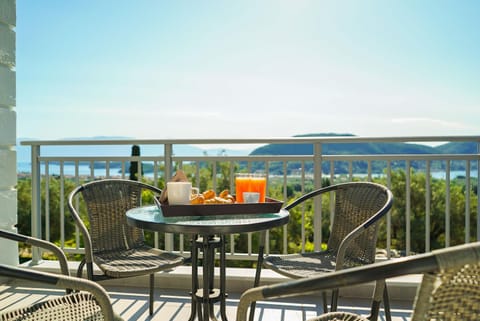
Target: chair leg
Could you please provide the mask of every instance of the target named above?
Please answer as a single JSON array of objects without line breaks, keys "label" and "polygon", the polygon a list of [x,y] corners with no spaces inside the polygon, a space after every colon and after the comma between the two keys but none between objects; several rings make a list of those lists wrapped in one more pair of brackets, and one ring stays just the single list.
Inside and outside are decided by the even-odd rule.
[{"label": "chair leg", "polygon": [[332,297],[330,311],[332,312],[336,312],[337,310],[338,302],[339,290],[337,289],[333,289],[332,292]]},{"label": "chair leg", "polygon": [[323,309],[324,314],[325,313],[328,313],[327,295],[327,294],[324,290],[324,292],[322,292]]},{"label": "chair leg", "polygon": [[149,312],[150,316],[153,315],[154,299],[154,273],[153,273],[151,274],[150,275],[150,283],[149,300]]},{"label": "chair leg", "polygon": [[[257,264],[255,277],[254,282],[254,287],[260,286],[259,285],[260,281],[261,271],[263,263],[264,253],[264,246],[262,243],[259,247],[259,250],[257,260]],[[256,302],[252,302],[250,306],[249,321],[253,321],[254,319],[255,310],[256,306]],[[264,239],[264,234],[262,233],[260,237]]]},{"label": "chair leg", "polygon": [[383,302],[385,315],[386,321],[392,321],[391,314],[389,299],[389,297],[387,287],[385,282],[385,285],[383,293]]},{"label": "chair leg", "polygon": [[[375,284],[375,285],[371,306],[371,310],[370,314],[367,318],[372,321],[374,321],[378,320],[379,312],[382,299],[382,296],[385,300],[386,289],[386,285],[385,280],[377,280]],[[388,321],[391,321],[390,316],[390,310],[388,306],[388,314],[386,310],[385,313]],[[388,296],[387,294],[387,298],[388,300]],[[385,307],[385,302],[384,305]]]},{"label": "chair leg", "polygon": [[[265,230],[260,232],[259,239],[259,247],[257,259],[257,264],[255,277],[254,282],[254,287],[258,287],[260,283],[261,270],[263,265],[266,236],[266,232]],[[254,319],[254,315],[256,307],[256,302],[252,302],[250,306],[250,308],[249,321],[253,321]]]},{"label": "chair leg", "polygon": [[373,321],[377,321],[378,319],[380,304],[380,302],[378,301],[372,301],[371,310],[370,314],[367,318],[368,320]]}]

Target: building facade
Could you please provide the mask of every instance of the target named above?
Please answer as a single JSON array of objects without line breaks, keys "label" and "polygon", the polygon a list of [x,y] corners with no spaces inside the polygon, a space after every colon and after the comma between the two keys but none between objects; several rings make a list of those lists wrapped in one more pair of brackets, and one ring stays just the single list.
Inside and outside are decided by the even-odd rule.
[{"label": "building facade", "polygon": [[[15,231],[15,225],[17,222],[17,197],[16,186],[17,182],[16,165],[16,75],[15,68],[16,60],[15,56],[16,48],[16,35],[15,31],[16,21],[16,0],[1,0],[0,3],[0,228],[6,230]],[[0,257],[0,263],[11,264],[18,264],[18,255],[17,244],[6,240],[0,240],[0,246],[2,254]]]}]

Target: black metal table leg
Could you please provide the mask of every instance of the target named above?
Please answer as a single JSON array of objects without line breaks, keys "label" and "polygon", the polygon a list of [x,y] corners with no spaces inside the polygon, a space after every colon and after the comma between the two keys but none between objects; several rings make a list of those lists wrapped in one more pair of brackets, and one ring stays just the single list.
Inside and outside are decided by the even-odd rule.
[{"label": "black metal table leg", "polygon": [[225,236],[223,235],[221,236],[220,255],[220,297],[221,295],[220,307],[221,317],[223,321],[227,321],[226,310],[226,300],[227,296],[226,291],[226,259]]},{"label": "black metal table leg", "polygon": [[209,304],[210,306],[210,299],[211,289],[213,289],[211,278],[211,274],[210,270],[215,262],[211,256],[212,248],[211,243],[210,236],[203,236],[203,255],[204,257],[202,265],[203,265],[203,306],[204,320],[207,321],[210,319],[210,314],[211,310]]},{"label": "black metal table leg", "polygon": [[[199,321],[206,321],[210,320],[217,321],[214,311],[214,302],[220,302],[220,312],[222,321],[227,321],[226,312],[226,296],[225,289],[226,277],[225,238],[223,235],[219,237],[211,235],[203,235],[192,240],[192,312],[189,321],[193,321],[196,313]],[[214,280],[215,256],[217,247],[220,252],[220,280],[219,289],[215,288]],[[199,288],[198,279],[198,252],[200,249],[203,254],[203,264],[202,262],[203,277],[202,288]]]}]

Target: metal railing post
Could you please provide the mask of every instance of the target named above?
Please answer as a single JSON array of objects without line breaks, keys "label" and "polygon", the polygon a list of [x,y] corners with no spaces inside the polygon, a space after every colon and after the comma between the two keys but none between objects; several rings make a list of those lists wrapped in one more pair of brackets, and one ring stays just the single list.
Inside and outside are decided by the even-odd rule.
[{"label": "metal railing post", "polygon": [[405,250],[406,256],[410,255],[411,249],[411,170],[410,160],[406,160],[406,176],[405,189],[406,187],[405,193],[406,197],[405,204],[406,209],[405,210],[405,228],[406,246]]},{"label": "metal railing post", "polygon": [[[31,145],[31,169],[32,173],[31,194],[31,236],[42,239],[41,216],[41,175],[39,158],[40,154],[40,145]],[[37,247],[32,247],[32,259],[30,263],[32,265],[36,265],[40,262],[41,258],[41,249]]]},{"label": "metal railing post", "polygon": [[425,207],[425,252],[430,252],[431,246],[430,236],[431,230],[431,189],[431,162],[427,160],[426,165],[426,193],[425,198],[426,202]]},{"label": "metal railing post", "polygon": [[165,183],[172,177],[173,173],[173,148],[172,144],[165,144],[164,147],[165,170]]},{"label": "metal railing post", "polygon": [[469,243],[471,235],[470,234],[470,197],[471,185],[470,178],[471,166],[470,161],[466,160],[466,166],[465,195],[465,243]]},{"label": "metal railing post", "polygon": [[[391,242],[392,236],[391,238],[392,230],[392,211],[390,210],[387,214],[387,219],[386,217],[387,222],[386,227],[386,242],[387,258],[390,259],[392,254],[391,247]],[[387,172],[386,170],[387,177],[387,187],[392,190],[392,174],[391,161],[387,161]]]},{"label": "metal railing post", "polygon": [[[322,240],[322,202],[321,197],[315,197],[314,200],[314,249],[317,251],[321,250]],[[313,151],[314,171],[314,188],[318,189],[322,187],[322,143],[315,143],[313,147]]]},{"label": "metal railing post", "polygon": [[451,165],[449,160],[447,160],[446,165],[446,171],[445,184],[446,188],[445,195],[446,199],[445,200],[445,247],[449,247],[450,245],[451,227],[451,210],[450,212],[451,200],[450,189],[451,185],[450,178],[450,165]]},{"label": "metal railing post", "polygon": [[[164,188],[166,188],[166,184],[170,179],[173,175],[173,144],[165,144],[164,147],[165,169],[165,184]],[[174,247],[174,238],[172,233],[165,233],[165,250],[169,251],[173,251]]]},{"label": "metal railing post", "polygon": [[480,242],[480,196],[478,195],[480,190],[480,143],[477,143],[477,227],[476,240]]}]

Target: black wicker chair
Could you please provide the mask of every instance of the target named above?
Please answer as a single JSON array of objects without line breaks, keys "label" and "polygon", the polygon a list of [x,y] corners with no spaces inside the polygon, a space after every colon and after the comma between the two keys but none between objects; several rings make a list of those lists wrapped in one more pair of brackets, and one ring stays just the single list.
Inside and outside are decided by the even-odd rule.
[{"label": "black wicker chair", "polygon": [[[391,260],[334,272],[330,274],[286,282],[269,286],[258,287],[247,290],[242,294],[237,311],[237,321],[246,321],[249,305],[255,301],[307,295],[317,292],[366,283],[381,279],[385,279],[405,275],[422,273],[423,277],[420,287],[418,288],[412,315],[409,319],[417,321],[429,321],[433,320],[442,321],[480,321],[480,242],[476,242],[399,259]],[[309,320],[314,321],[369,321],[366,317],[346,312],[330,312]]]},{"label": "black wicker chair", "polygon": [[[154,274],[159,271],[169,270],[182,264],[185,260],[182,256],[150,247],[144,243],[144,235],[142,230],[128,225],[125,214],[127,210],[141,205],[142,191],[147,191],[160,196],[161,190],[153,186],[141,182],[121,179],[102,179],[104,180],[93,181],[79,186],[69,194],[68,205],[72,215],[83,236],[85,251],[85,257],[78,269],[77,276],[81,276],[85,265],[87,269],[87,277],[91,280],[101,280],[107,278],[119,278],[143,275],[150,275],[150,296],[149,313],[153,315],[154,289]],[[89,229],[80,215],[78,210],[80,206],[77,197],[81,194],[87,209]],[[93,273],[93,264],[97,265],[104,274],[98,275]]]},{"label": "black wicker chair", "polygon": [[[35,271],[29,269],[9,266],[4,264],[0,264],[0,276],[10,279],[19,279],[55,287],[66,290],[66,295],[43,301],[25,307],[1,310],[0,315],[0,321],[29,320],[106,320],[122,320],[119,316],[115,315],[111,305],[109,296],[101,286],[91,281],[79,278],[69,276],[68,264],[65,256],[61,249],[55,245],[49,242],[31,237],[2,230],[0,230],[0,237],[42,248],[48,250],[58,257],[62,274],[57,274]],[[72,294],[72,289],[78,291]]]},{"label": "black wicker chair", "polygon": [[[349,182],[330,186],[316,190],[302,196],[285,207],[290,212],[301,208],[308,199],[316,198],[321,206],[321,195],[328,195],[332,200],[333,220],[326,250],[322,251],[301,253],[277,256],[273,255],[265,257],[263,261],[263,246],[261,246],[254,287],[259,285],[261,269],[262,265],[291,278],[308,278],[316,276],[362,265],[375,263],[377,235],[380,220],[390,209],[393,202],[393,196],[389,189],[381,185],[370,182]],[[391,320],[388,297],[384,280],[379,280],[376,287],[372,307],[372,321],[378,318],[379,307],[383,297],[387,320]],[[332,290],[331,311],[337,311],[338,290]],[[324,312],[328,311],[326,296],[324,291],[323,296]],[[253,320],[254,306],[253,303],[250,320]]]}]

